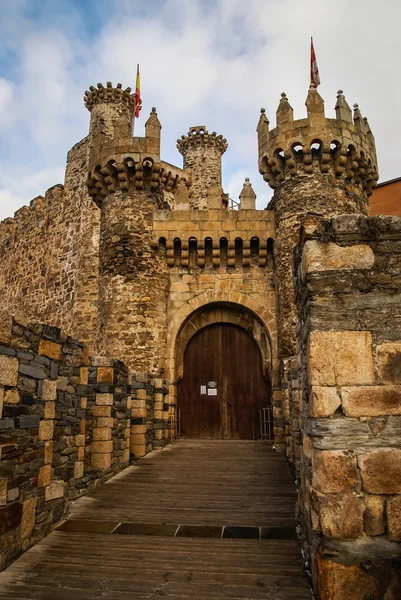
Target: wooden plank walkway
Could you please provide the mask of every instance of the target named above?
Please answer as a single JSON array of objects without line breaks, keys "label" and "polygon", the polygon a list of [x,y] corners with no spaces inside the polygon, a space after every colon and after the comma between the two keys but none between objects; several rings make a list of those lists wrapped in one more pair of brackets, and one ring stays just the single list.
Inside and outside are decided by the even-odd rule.
[{"label": "wooden plank walkway", "polygon": [[159,452],[154,452],[127,469],[89,495],[75,502],[67,522],[23,555],[10,567],[0,575],[0,600],[30,599],[34,600],[149,599],[163,597],[169,600],[215,600],[226,599],[311,600],[311,595],[302,568],[300,551],[294,536],[294,511],[296,492],[284,456],[273,453],[270,447],[260,442],[198,440],[182,441]]}]

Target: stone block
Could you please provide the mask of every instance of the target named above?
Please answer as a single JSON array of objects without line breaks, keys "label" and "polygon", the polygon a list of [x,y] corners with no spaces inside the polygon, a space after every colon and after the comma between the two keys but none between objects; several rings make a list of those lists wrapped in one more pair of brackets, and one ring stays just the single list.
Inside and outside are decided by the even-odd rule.
[{"label": "stone block", "polygon": [[56,380],[45,379],[45,380],[39,382],[38,387],[38,396],[44,401],[55,401],[57,398],[57,390],[58,388]]},{"label": "stone block", "polygon": [[91,444],[91,452],[95,454],[111,453],[113,450],[113,442],[111,441],[93,441]]},{"label": "stone block", "polygon": [[114,400],[113,394],[107,393],[103,393],[99,394],[96,394],[96,405],[101,406],[112,406],[113,404],[113,398]]},{"label": "stone block", "polygon": [[145,424],[139,424],[135,425],[132,425],[131,430],[133,434],[143,434],[147,432],[147,425]]},{"label": "stone block", "polygon": [[145,434],[143,433],[132,433],[130,436],[130,441],[131,445],[145,444]]},{"label": "stone block", "polygon": [[53,457],[53,441],[46,441],[44,445],[44,464],[46,465],[50,464],[51,465]]},{"label": "stone block", "polygon": [[55,402],[46,402],[44,406],[44,419],[54,419],[55,417]]},{"label": "stone block", "polygon": [[88,385],[88,367],[81,367],[80,370],[80,385]]},{"label": "stone block", "polygon": [[8,356],[0,355],[0,385],[5,386],[14,387],[17,385],[18,377],[18,366],[19,364],[17,358]]},{"label": "stone block", "polygon": [[79,434],[75,436],[75,444],[77,447],[84,446],[85,444],[85,435],[81,434]]},{"label": "stone block", "polygon": [[39,439],[42,440],[50,440],[53,438],[54,430],[54,421],[52,420],[41,420],[39,426]]},{"label": "stone block", "polygon": [[61,354],[61,345],[58,343],[44,339],[40,339],[38,353],[40,355],[46,356],[51,359],[56,361],[60,360]]},{"label": "stone block", "polygon": [[401,415],[401,386],[393,385],[384,385],[380,386],[367,386],[345,387],[341,388],[342,405],[343,411],[347,416],[354,417],[386,415]]},{"label": "stone block", "polygon": [[132,408],[131,411],[131,416],[135,418],[138,417],[146,417],[147,413],[147,409],[145,407],[143,408]]},{"label": "stone block", "polygon": [[111,464],[111,454],[92,454],[91,457],[91,464],[93,468],[105,470],[110,468]]},{"label": "stone block", "polygon": [[65,483],[62,481],[57,481],[55,482],[54,482],[45,489],[45,501],[48,501],[56,499],[61,498],[64,496],[65,487]]},{"label": "stone block", "polygon": [[101,428],[102,427],[109,427],[109,428],[113,427],[113,418],[109,417],[98,417],[96,420],[96,426]]},{"label": "stone block", "polygon": [[341,399],[335,387],[328,387],[314,386],[311,388],[309,408],[309,415],[312,417],[328,417],[334,414],[341,405]]},{"label": "stone block", "polygon": [[377,580],[372,573],[356,565],[344,565],[327,559],[317,554],[315,558],[316,569],[315,578],[315,590],[321,600],[375,600],[379,598],[379,585]]},{"label": "stone block", "polygon": [[308,273],[324,271],[357,269],[371,269],[374,263],[374,253],[372,249],[369,245],[363,244],[343,247],[331,242],[322,242],[315,240],[309,240],[304,244],[302,259],[302,275],[303,277]]},{"label": "stone block", "polygon": [[13,502],[19,498],[19,489],[17,488],[12,488],[14,489],[9,489],[7,492],[7,502]]},{"label": "stone block", "polygon": [[122,462],[127,463],[129,462],[130,456],[130,451],[129,447],[123,451],[123,455]]},{"label": "stone block", "polygon": [[358,464],[360,469],[364,491],[373,494],[401,494],[401,450],[397,449],[386,449],[375,450],[362,454],[358,458]]},{"label": "stone block", "polygon": [[45,371],[43,367],[41,366],[30,365],[20,364],[19,367],[19,373],[20,373],[34,379],[43,380],[41,379],[46,379],[47,376]]},{"label": "stone block", "polygon": [[388,536],[392,541],[401,542],[401,495],[397,495],[387,499],[386,508],[387,516],[387,520]]},{"label": "stone block", "polygon": [[68,378],[64,376],[57,378],[57,390],[62,391],[66,391],[69,385],[68,380]]},{"label": "stone block", "polygon": [[4,388],[2,387],[0,387],[0,420],[2,417],[3,412],[4,396]]},{"label": "stone block", "polygon": [[109,406],[93,406],[91,410],[91,415],[95,417],[110,417],[111,415],[111,407]]},{"label": "stone block", "polygon": [[374,384],[374,369],[372,351],[372,341],[370,332],[364,331],[312,331],[309,338],[308,351],[308,375],[310,384],[320,386],[353,385]]},{"label": "stone block", "polygon": [[29,428],[38,428],[40,424],[40,419],[39,415],[21,415],[19,419],[19,422],[20,428],[28,429]]},{"label": "stone block", "polygon": [[52,478],[52,468],[51,464],[46,464],[46,465],[42,467],[39,469],[38,482],[38,487],[45,487],[49,485],[50,485]]},{"label": "stone block", "polygon": [[380,380],[384,383],[397,384],[401,384],[401,342],[389,342],[377,346],[376,350],[377,362],[377,367]]},{"label": "stone block", "polygon": [[[4,403],[10,405],[14,404],[18,404],[20,401],[20,395],[17,389],[9,389],[4,391]],[[0,394],[1,396],[1,392],[0,390]]]},{"label": "stone block", "polygon": [[23,502],[22,515],[20,527],[20,534],[22,539],[29,538],[34,528],[35,524],[35,516],[36,512],[37,498],[29,498]]},{"label": "stone block", "polygon": [[79,479],[83,477],[84,473],[84,462],[82,461],[76,461],[74,465],[74,477],[75,479]]},{"label": "stone block", "polygon": [[384,507],[384,496],[370,495],[366,495],[365,499],[364,530],[367,536],[375,536],[382,535],[385,530]]},{"label": "stone block", "polygon": [[130,452],[131,454],[137,458],[143,457],[147,454],[146,445],[147,444],[133,444],[135,445],[131,445]]},{"label": "stone block", "polygon": [[312,486],[320,492],[325,493],[338,493],[356,490],[359,483],[356,457],[351,456],[347,453],[342,451],[326,451],[314,450],[312,456]]},{"label": "stone block", "polygon": [[98,367],[97,372],[97,383],[113,384],[114,382],[114,369],[111,367]]},{"label": "stone block", "polygon": [[77,448],[77,457],[78,461],[83,461],[85,456],[85,447],[83,446]]},{"label": "stone block", "polygon": [[363,519],[365,507],[363,500],[354,493],[345,493],[341,494],[318,494],[318,501],[320,522],[323,535],[328,538],[345,539],[350,539],[360,537],[363,533]]},{"label": "stone block", "polygon": [[101,428],[97,427],[99,428],[94,428],[92,433],[94,442],[95,441],[106,441],[111,440],[112,434],[112,429],[108,427],[103,427]]}]

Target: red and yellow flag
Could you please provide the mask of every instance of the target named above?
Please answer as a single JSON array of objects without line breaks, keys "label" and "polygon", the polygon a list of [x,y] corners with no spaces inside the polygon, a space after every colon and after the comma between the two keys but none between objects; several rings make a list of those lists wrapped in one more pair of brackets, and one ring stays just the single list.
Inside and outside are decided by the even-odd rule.
[{"label": "red and yellow flag", "polygon": [[140,78],[139,63],[137,66],[136,82],[135,101],[135,117],[138,118],[139,116],[140,106],[141,102],[140,91]]},{"label": "red and yellow flag", "polygon": [[318,67],[313,43],[313,39],[311,36],[311,42],[310,65],[310,87],[316,89],[320,84],[320,80]]}]

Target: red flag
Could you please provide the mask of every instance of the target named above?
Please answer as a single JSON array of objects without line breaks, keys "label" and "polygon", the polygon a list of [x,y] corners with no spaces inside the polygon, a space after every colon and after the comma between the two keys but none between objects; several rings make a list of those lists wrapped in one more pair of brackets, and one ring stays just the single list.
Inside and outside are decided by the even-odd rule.
[{"label": "red flag", "polygon": [[140,78],[139,63],[137,66],[136,82],[135,101],[135,117],[138,118],[139,116],[139,112],[141,108],[140,85]]},{"label": "red flag", "polygon": [[313,42],[313,38],[311,38],[311,43],[310,66],[310,87],[316,89],[320,83],[320,80],[318,67],[315,54]]}]

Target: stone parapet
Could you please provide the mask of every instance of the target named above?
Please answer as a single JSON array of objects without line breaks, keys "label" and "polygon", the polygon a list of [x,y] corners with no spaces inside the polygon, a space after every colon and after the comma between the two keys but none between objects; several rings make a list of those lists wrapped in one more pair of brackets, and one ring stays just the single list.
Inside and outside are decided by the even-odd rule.
[{"label": "stone parapet", "polygon": [[122,88],[122,84],[118,82],[115,88],[113,87],[111,82],[107,82],[106,88],[99,82],[96,89],[93,85],[85,92],[84,99],[85,105],[88,110],[92,111],[94,106],[101,103],[111,104],[125,104],[133,117],[135,110],[135,94],[131,94],[131,88],[127,87],[124,91]]},{"label": "stone parapet", "polygon": [[263,108],[258,126],[259,168],[262,175],[273,189],[285,180],[302,175],[311,175],[315,171],[321,174],[327,174],[352,182],[361,187],[368,196],[372,193],[378,178],[377,160],[374,139],[367,120],[363,118],[357,105],[355,105],[353,121],[351,111],[341,91],[338,93],[336,108],[337,115],[335,119],[325,118],[324,103],[316,89],[310,89],[306,101],[308,118],[293,121],[293,111],[285,94],[283,94],[277,111],[277,127],[269,131],[269,124]]},{"label": "stone parapet", "polygon": [[64,335],[58,328],[37,324],[31,324],[20,317],[11,322],[7,343],[0,346],[0,525],[0,568],[4,568],[17,556],[44,536],[66,515],[71,501],[81,496],[125,467],[129,461],[130,402],[127,369],[121,362],[99,357],[90,361],[86,347],[78,341]]},{"label": "stone parapet", "polygon": [[193,211],[189,210],[157,211],[154,216],[152,245],[165,251],[168,266],[196,267],[203,268],[225,266],[231,268],[243,266],[248,267],[252,265],[263,266],[272,266],[272,249],[274,233],[273,214],[268,211],[247,210],[235,211],[219,210]]},{"label": "stone parapet", "polygon": [[401,538],[399,526],[401,499],[401,238],[401,219],[394,217],[367,217],[360,215],[343,215],[330,220],[311,218],[305,222],[295,260],[295,288],[299,313],[298,334],[299,353],[297,375],[300,386],[300,427],[293,424],[299,413],[290,408],[287,417],[291,442],[301,429],[302,451],[297,465],[300,481],[299,516],[303,529],[304,548],[312,566],[317,597],[345,600],[355,587],[368,597],[391,598],[390,590],[400,589]]}]

